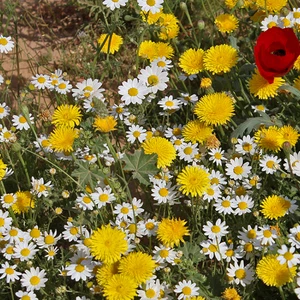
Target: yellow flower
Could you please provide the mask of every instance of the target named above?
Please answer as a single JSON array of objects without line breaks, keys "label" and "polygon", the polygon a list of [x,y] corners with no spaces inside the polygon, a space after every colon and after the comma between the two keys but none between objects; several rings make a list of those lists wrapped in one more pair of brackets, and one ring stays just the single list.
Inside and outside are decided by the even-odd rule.
[{"label": "yellow flower", "polygon": [[194,111],[198,118],[207,125],[223,125],[227,123],[234,114],[234,108],[233,99],[227,95],[223,92],[221,93],[215,93],[203,96],[199,101],[195,104]]},{"label": "yellow flower", "polygon": [[258,278],[262,280],[267,286],[271,286],[280,287],[288,283],[293,281],[293,279],[296,274],[296,266],[292,267],[293,268],[288,268],[287,264],[280,264],[279,260],[277,260],[277,255],[266,255],[258,262],[257,266],[256,271]]},{"label": "yellow flower", "polygon": [[222,14],[218,16],[217,16],[215,20],[215,23],[218,28],[219,31],[223,33],[229,33],[235,30],[238,26],[238,20],[234,15],[226,14]]},{"label": "yellow flower", "polygon": [[123,43],[123,38],[120,36],[114,33],[111,35],[105,34],[101,34],[98,40],[98,43],[101,49],[100,48],[100,52],[113,54],[118,51],[120,47]]},{"label": "yellow flower", "polygon": [[293,84],[294,82],[294,87],[299,90],[300,90],[300,76],[299,76],[294,80]]},{"label": "yellow flower", "polygon": [[227,300],[240,300],[241,298],[241,297],[238,293],[235,288],[226,288],[224,292],[222,294],[222,299]]},{"label": "yellow flower", "polygon": [[276,220],[280,217],[284,216],[287,212],[286,201],[285,199],[281,197],[276,195],[272,195],[272,196],[267,197],[262,201],[261,206],[262,207],[261,211],[265,218],[272,219],[276,219]]},{"label": "yellow flower", "polygon": [[117,261],[117,262],[109,264],[104,264],[97,270],[96,277],[97,281],[100,285],[104,285],[107,281],[110,278],[114,275],[119,273],[118,266],[119,268],[119,261]]},{"label": "yellow flower", "polygon": [[82,115],[78,106],[74,105],[71,105],[65,104],[58,107],[57,107],[53,114],[52,119],[52,123],[56,126],[61,126],[70,127],[72,128],[79,124],[81,120]]},{"label": "yellow flower", "polygon": [[162,57],[171,58],[174,54],[174,50],[170,44],[168,43],[163,42],[160,42],[156,43],[156,48],[157,54],[156,52],[157,57],[156,58]]},{"label": "yellow flower", "polygon": [[229,72],[236,64],[238,59],[237,50],[231,46],[224,44],[221,45],[213,46],[205,52],[203,60],[204,60],[204,65],[205,69],[213,73],[214,74],[220,74]]},{"label": "yellow flower", "polygon": [[103,287],[103,293],[105,297],[105,299],[110,300],[132,300],[137,295],[136,291],[137,285],[133,279],[129,277],[122,274],[116,274],[109,278]]},{"label": "yellow flower", "polygon": [[300,55],[299,55],[295,62],[294,61],[294,66],[292,67],[298,71],[300,71]]},{"label": "yellow flower", "polygon": [[203,79],[202,77],[200,84],[200,88],[206,89],[211,87],[212,85],[212,80],[210,78],[206,77],[204,77]]},{"label": "yellow flower", "polygon": [[128,243],[125,238],[126,238],[126,234],[122,231],[117,228],[113,228],[109,225],[103,226],[95,230],[92,234],[90,238],[90,243],[89,247],[93,256],[97,259],[102,261],[102,262],[111,264],[120,260],[122,254],[124,254],[128,249]]},{"label": "yellow flower", "polygon": [[16,192],[17,200],[12,206],[13,212],[19,214],[28,212],[29,208],[33,208],[35,207],[35,203],[31,193],[28,191],[24,191],[26,192]]},{"label": "yellow flower", "polygon": [[190,141],[193,143],[197,143],[202,144],[206,142],[207,140],[212,134],[213,129],[204,123],[199,120],[192,120],[187,123],[183,128],[182,133],[183,136],[185,141]]},{"label": "yellow flower", "polygon": [[261,8],[270,12],[278,12],[287,4],[287,0],[256,0],[256,5],[257,5]]},{"label": "yellow flower", "polygon": [[162,11],[158,12],[159,13],[155,13],[153,14],[150,10],[149,12],[141,11],[142,20],[145,22],[146,22],[150,25],[155,24],[159,19],[162,14],[163,14]]},{"label": "yellow flower", "polygon": [[73,151],[73,145],[75,138],[78,138],[79,132],[78,134],[78,130],[70,127],[58,127],[51,133],[48,139],[50,144],[50,147],[56,152],[69,152]]},{"label": "yellow flower", "polygon": [[192,74],[196,74],[204,70],[203,62],[204,50],[200,49],[188,49],[180,56],[179,61],[179,65],[183,70],[185,73],[190,75]]},{"label": "yellow flower", "polygon": [[162,57],[171,58],[174,54],[174,50],[171,45],[167,43],[161,42],[156,43],[152,41],[148,40],[141,42],[138,52],[138,56],[149,59],[151,61],[152,61],[157,58]]},{"label": "yellow flower", "polygon": [[157,239],[161,242],[167,247],[172,247],[177,246],[181,243],[179,242],[184,242],[183,236],[190,235],[189,230],[186,226],[186,221],[184,220],[172,218],[173,219],[163,218],[161,222],[159,223],[157,231]]},{"label": "yellow flower", "polygon": [[120,260],[119,269],[120,274],[122,274],[129,277],[133,279],[137,285],[144,283],[153,276],[153,273],[155,269],[156,265],[155,260],[153,260],[151,255],[145,253],[139,252],[131,252]]},{"label": "yellow flower", "polygon": [[235,7],[238,1],[239,0],[225,0],[225,5],[230,9],[231,9]]},{"label": "yellow flower", "polygon": [[192,197],[201,196],[210,186],[210,182],[209,175],[205,170],[200,167],[196,166],[186,166],[179,174],[177,178],[177,185],[178,183],[180,185],[179,189],[183,194],[187,195],[191,195]]},{"label": "yellow flower", "polygon": [[6,173],[6,171],[7,165],[2,161],[4,160],[0,159],[0,180],[2,180]]},{"label": "yellow flower", "polygon": [[257,131],[254,135],[255,144],[256,142],[260,148],[267,151],[272,151],[276,152],[280,150],[281,146],[280,142],[279,141],[279,135],[280,135],[278,127],[274,126],[270,126],[269,128],[262,128],[258,130]]},{"label": "yellow flower", "polygon": [[179,30],[178,19],[172,14],[166,14],[162,13],[158,19],[160,28],[159,38],[163,40],[166,40],[171,39],[177,37]]},{"label": "yellow flower", "polygon": [[117,121],[116,120],[113,116],[107,116],[103,118],[102,118],[99,116],[97,116],[94,122],[93,127],[96,128],[96,131],[101,131],[99,132],[107,133],[116,130]]},{"label": "yellow flower", "polygon": [[165,138],[159,137],[153,137],[143,142],[142,147],[144,150],[145,154],[151,154],[155,153],[158,157],[157,162],[157,166],[158,168],[162,167],[166,167],[170,166],[173,161],[176,157],[176,151],[172,143]]},{"label": "yellow flower", "polygon": [[281,146],[285,143],[289,143],[290,147],[291,147],[295,146],[298,140],[299,136],[299,134],[296,129],[295,129],[289,125],[285,125],[279,129],[279,135],[278,137],[279,143]]},{"label": "yellow flower", "polygon": [[275,97],[278,93],[278,88],[286,81],[280,77],[276,77],[274,78],[274,82],[270,84],[268,81],[259,74],[258,70],[256,70],[249,82],[249,89],[252,94],[260,99],[262,99],[266,100],[271,97]]}]

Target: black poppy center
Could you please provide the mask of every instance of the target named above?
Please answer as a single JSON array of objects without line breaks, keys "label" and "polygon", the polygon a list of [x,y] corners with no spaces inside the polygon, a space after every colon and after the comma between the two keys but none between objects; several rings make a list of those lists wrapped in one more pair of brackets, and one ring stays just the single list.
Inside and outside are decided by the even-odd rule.
[{"label": "black poppy center", "polygon": [[283,49],[278,49],[274,51],[273,50],[272,54],[278,56],[285,56],[286,55],[286,51]]}]

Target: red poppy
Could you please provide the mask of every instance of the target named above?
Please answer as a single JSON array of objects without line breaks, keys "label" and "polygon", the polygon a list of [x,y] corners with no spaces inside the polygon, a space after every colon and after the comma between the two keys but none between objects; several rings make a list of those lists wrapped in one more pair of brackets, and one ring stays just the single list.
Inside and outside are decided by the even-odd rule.
[{"label": "red poppy", "polygon": [[286,28],[272,27],[266,31],[261,33],[258,38],[254,50],[255,61],[257,66],[260,73],[269,83],[273,83],[275,77],[282,76],[289,72],[297,58],[300,54],[300,44],[292,28]]}]

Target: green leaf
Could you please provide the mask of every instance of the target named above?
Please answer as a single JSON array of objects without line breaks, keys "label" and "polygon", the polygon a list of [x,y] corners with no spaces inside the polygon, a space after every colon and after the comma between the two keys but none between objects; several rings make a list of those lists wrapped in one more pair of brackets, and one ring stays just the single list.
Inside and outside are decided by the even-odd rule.
[{"label": "green leaf", "polygon": [[156,166],[157,160],[157,156],[158,155],[154,154],[149,155],[145,154],[143,150],[137,150],[132,154],[125,154],[122,160],[126,163],[123,169],[126,171],[132,171],[133,173],[133,178],[138,180],[141,183],[145,185],[149,185],[150,184],[149,175],[153,175],[157,173],[158,172],[158,168]]},{"label": "green leaf", "polygon": [[296,96],[296,98],[300,99],[300,91],[294,87],[289,85],[283,85],[279,88],[279,92],[281,90],[288,90],[290,92],[295,96]]},{"label": "green leaf", "polygon": [[232,131],[231,138],[235,138],[243,136],[244,134],[248,134],[254,129],[256,129],[261,125],[271,126],[274,125],[274,121],[273,123],[270,118],[267,114],[261,112],[261,117],[248,118],[245,122],[241,123],[233,132]]},{"label": "green leaf", "polygon": [[93,169],[90,169],[91,165],[90,166],[88,162],[76,161],[76,165],[79,165],[77,169],[73,171],[71,175],[77,178],[78,178],[78,182],[81,187],[85,187],[86,185],[90,185],[92,189],[96,186],[98,180],[106,178],[104,177],[106,177],[104,173],[100,171],[100,170],[93,167]]}]

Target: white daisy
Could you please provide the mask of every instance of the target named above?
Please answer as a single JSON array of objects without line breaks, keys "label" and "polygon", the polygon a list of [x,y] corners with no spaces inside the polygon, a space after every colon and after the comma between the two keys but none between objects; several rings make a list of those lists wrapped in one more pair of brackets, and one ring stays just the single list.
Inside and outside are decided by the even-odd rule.
[{"label": "white daisy", "polygon": [[150,237],[151,236],[156,236],[156,232],[158,227],[158,221],[154,219],[146,219],[148,220],[143,220],[139,221],[141,230],[143,231],[143,235]]},{"label": "white daisy", "polygon": [[137,197],[133,197],[131,202],[135,217],[136,217],[143,213],[144,211],[143,207],[142,209],[143,203],[141,199],[139,199],[135,198]]},{"label": "white daisy", "polygon": [[197,102],[199,98],[198,97],[196,94],[193,94],[191,95],[187,93],[181,93],[179,99],[184,104],[182,105],[186,105],[190,103],[193,104]]},{"label": "white daisy", "polygon": [[288,234],[288,241],[291,245],[292,246],[298,248],[296,249],[300,249],[300,225],[296,225],[292,228],[290,228],[290,234]]},{"label": "white daisy", "polygon": [[78,197],[77,195],[76,201],[75,199],[77,205],[84,210],[93,210],[95,205],[94,200],[89,196],[83,193],[81,193]]},{"label": "white daisy", "polygon": [[185,280],[181,281],[176,285],[175,286],[174,292],[180,295],[176,297],[178,300],[183,299],[188,299],[191,297],[199,295],[199,291],[198,293],[199,288],[197,286],[196,288],[196,283],[192,283],[192,281],[190,280],[188,281]]},{"label": "white daisy", "polygon": [[275,240],[278,236],[275,229],[271,229],[269,225],[264,225],[259,227],[259,231],[257,233],[257,238],[263,246],[270,246],[274,244],[275,242]]},{"label": "white daisy", "polygon": [[254,112],[260,113],[258,112],[265,112],[269,110],[263,105],[261,104],[258,105],[254,105],[250,107],[254,110]]},{"label": "white daisy", "polygon": [[153,186],[151,190],[151,195],[158,205],[164,203],[164,204],[168,203],[169,205],[173,205],[175,204],[175,200],[178,199],[178,194],[176,190],[175,192],[175,186],[172,186],[172,182],[166,182],[165,180],[161,180],[156,182]]},{"label": "white daisy", "polygon": [[173,67],[172,62],[173,61],[166,59],[168,58],[162,57],[160,57],[155,59],[151,62],[150,66],[153,67],[151,66],[156,66],[162,68],[162,70],[167,71],[171,69]]},{"label": "white daisy", "polygon": [[30,300],[38,300],[37,296],[36,295],[33,291],[23,291],[19,290],[21,291],[16,292],[16,296],[19,297],[20,300],[25,300],[23,299]]},{"label": "white daisy", "polygon": [[50,230],[49,233],[45,231],[43,235],[43,236],[37,239],[37,245],[41,248],[47,248],[47,247],[56,245],[56,244],[61,238],[61,234],[57,235],[57,230],[54,231]]},{"label": "white daisy", "polygon": [[226,180],[224,176],[220,171],[215,171],[214,169],[209,172],[209,174],[210,184],[213,185],[217,186],[219,189],[223,189],[226,184],[227,184]]},{"label": "white daisy", "polygon": [[176,124],[171,127],[169,127],[165,130],[164,135],[165,137],[169,139],[176,138],[181,138],[182,136],[182,130],[183,126],[181,124],[177,125]]},{"label": "white daisy", "polygon": [[147,66],[146,68],[141,70],[139,76],[138,74],[138,79],[145,85],[149,88],[150,92],[156,94],[158,90],[159,91],[164,91],[167,87],[166,81],[167,82],[169,81],[168,74],[167,72],[156,66]]},{"label": "white daisy", "polygon": [[230,163],[226,163],[226,175],[231,176],[229,177],[235,180],[242,179],[248,177],[251,170],[252,169],[248,162],[243,163],[243,159],[241,156],[240,158],[230,159]]},{"label": "white daisy", "polygon": [[50,180],[46,183],[44,183],[44,178],[36,179],[34,177],[30,178],[32,179],[31,184],[32,184],[32,188],[30,191],[32,194],[37,195],[38,199],[39,198],[42,196],[46,197],[49,195],[49,191],[53,188],[53,183],[52,185]]},{"label": "white daisy", "polygon": [[104,97],[102,93],[104,91],[105,91],[102,87],[101,89],[102,83],[97,79],[94,80],[90,78],[86,79],[81,82],[76,84],[76,88],[72,88],[72,95],[76,100],[81,99],[87,99],[91,100],[94,98],[96,98],[102,101],[104,101]]},{"label": "white daisy", "polygon": [[264,17],[266,18],[261,22],[261,26],[260,27],[262,31],[267,31],[268,29],[276,26],[277,27],[282,27],[283,25],[282,21],[280,20],[278,15],[269,15],[268,17]]},{"label": "white daisy", "polygon": [[125,107],[125,104],[121,103],[119,104],[114,104],[111,108],[111,114],[117,119],[123,120],[130,115],[130,112],[129,112],[127,107]]},{"label": "white daisy", "polygon": [[281,159],[279,158],[275,155],[271,154],[272,155],[264,155],[260,160],[259,164],[262,169],[262,171],[266,173],[267,174],[274,174],[280,167],[280,165]]},{"label": "white daisy", "polygon": [[64,229],[65,229],[62,233],[63,238],[68,241],[77,241],[79,238],[81,234],[82,228],[84,227],[74,226],[75,225],[71,222],[67,222],[67,223],[68,224],[64,225]]},{"label": "white daisy", "polygon": [[202,250],[200,252],[205,255],[209,256],[210,259],[216,258],[219,261],[226,258],[226,256],[225,252],[226,252],[228,247],[227,246],[225,242],[221,242],[218,240],[207,240],[201,242],[200,245],[202,248]]},{"label": "white daisy", "polygon": [[85,281],[89,278],[92,277],[92,269],[90,263],[88,263],[84,260],[79,263],[75,263],[71,264],[64,269],[67,271],[67,276],[71,276],[71,279],[77,281],[78,281],[81,279]]},{"label": "white daisy", "polygon": [[175,98],[174,100],[172,95],[170,96],[166,96],[160,100],[158,101],[158,105],[162,108],[163,108],[164,111],[168,111],[173,112],[179,109],[180,109],[181,105],[182,104],[180,100],[176,99]]},{"label": "white daisy", "polygon": [[14,252],[13,248],[14,250],[14,244],[12,243],[7,243],[4,247],[2,250],[1,248],[1,252],[6,260],[12,260],[13,258]]},{"label": "white daisy", "polygon": [[234,212],[235,215],[242,215],[248,213],[250,213],[254,205],[254,201],[253,200],[249,195],[244,195],[246,196],[240,195],[242,196],[236,196],[235,200],[234,200],[237,206]]},{"label": "white daisy", "polygon": [[210,157],[209,156],[209,161],[211,161],[217,165],[217,166],[221,166],[222,165],[222,161],[227,159],[224,156],[224,150],[223,150],[220,148],[212,148],[214,149],[210,149],[210,151],[208,153]]},{"label": "white daisy", "polygon": [[47,75],[40,74],[36,74],[36,75],[32,77],[34,79],[30,82],[37,88],[40,89],[51,88],[51,81],[49,76]]},{"label": "white daisy", "polygon": [[[13,126],[14,126],[19,130],[28,130],[30,127],[26,118],[21,114],[19,115],[13,115],[12,120]],[[33,119],[34,121],[34,118],[30,112],[29,114],[29,120],[31,124],[34,124]]]},{"label": "white daisy", "polygon": [[125,105],[134,104],[142,104],[142,103],[146,96],[150,91],[145,84],[142,83],[136,78],[132,79],[128,79],[127,81],[122,82],[122,85],[118,87],[119,91],[118,94],[122,95],[121,100],[125,102]]},{"label": "white daisy", "polygon": [[42,234],[40,230],[36,224],[32,229],[28,229],[27,231],[29,235],[30,239],[34,240],[35,241],[42,236]]},{"label": "white daisy", "polygon": [[234,261],[234,264],[230,264],[230,265],[227,269],[227,276],[234,279],[231,280],[236,284],[240,284],[245,287],[247,285],[251,283],[254,277],[255,272],[250,264],[244,265],[244,261],[242,259],[239,265],[238,261]]},{"label": "white daisy", "polygon": [[220,198],[221,196],[221,191],[218,186],[214,185],[211,185],[211,186],[207,188],[205,192],[203,194],[203,200],[207,200],[209,203],[213,200],[216,200]]},{"label": "white daisy", "polygon": [[91,197],[94,201],[98,208],[102,208],[102,207],[106,206],[106,204],[112,203],[116,198],[112,190],[109,186],[107,186],[103,188],[99,187],[95,188],[95,192],[91,193]]},{"label": "white daisy", "polygon": [[261,188],[262,184],[260,181],[262,180],[258,175],[254,174],[252,175],[247,179],[245,179],[244,184],[245,188],[250,189],[254,188],[259,189]]},{"label": "white daisy", "polygon": [[256,146],[257,146],[254,142],[254,138],[249,135],[245,136],[243,136],[242,139],[237,139],[238,143],[234,145],[237,152],[244,155],[248,154],[252,155],[254,154],[256,150]]},{"label": "white daisy", "polygon": [[55,88],[58,84],[60,80],[63,80],[63,74],[62,70],[58,69],[53,73],[52,72],[50,76],[49,76],[51,87],[50,85],[50,90],[54,90]]},{"label": "white daisy", "polygon": [[181,161],[182,160],[183,160],[187,162],[192,162],[194,159],[196,154],[198,154],[199,150],[198,145],[199,144],[195,143],[194,144],[190,142],[186,143],[187,142],[184,142],[176,149],[178,152],[177,156],[178,155]]},{"label": "white daisy", "polygon": [[293,8],[293,11],[289,13],[293,14],[292,15],[294,24],[295,23],[300,24],[300,8]]},{"label": "white daisy", "polygon": [[242,231],[238,231],[238,238],[243,241],[247,243],[248,242],[254,243],[254,244],[258,242],[257,236],[258,228],[256,224],[253,228],[251,225],[248,225],[247,228],[242,227]]},{"label": "white daisy", "polygon": [[152,279],[148,280],[150,281],[147,281],[143,289],[138,289],[137,292],[138,296],[140,300],[150,300],[167,299],[165,298],[161,298],[161,292],[162,288],[159,282],[159,280],[156,281]]},{"label": "white daisy", "polygon": [[70,82],[62,79],[60,79],[55,87],[55,90],[60,94],[64,94],[64,95],[71,91],[72,87],[73,86],[69,83]]},{"label": "white daisy", "polygon": [[230,232],[227,230],[228,226],[226,226],[226,222],[221,222],[221,219],[217,219],[216,223],[214,224],[209,221],[207,221],[207,225],[203,225],[204,236],[205,234],[209,239],[216,240],[221,240],[222,237],[226,235],[226,234]]},{"label": "white daisy", "polygon": [[173,249],[169,247],[167,247],[163,245],[158,245],[160,246],[154,246],[153,254],[153,258],[156,262],[157,263],[163,266],[164,266],[165,263],[175,264],[174,261],[177,256],[177,252]]},{"label": "white daisy", "polygon": [[10,111],[10,107],[7,106],[5,102],[1,103],[3,104],[0,104],[0,119],[2,119],[9,115]]},{"label": "white daisy", "polygon": [[0,271],[0,279],[5,278],[6,278],[6,283],[14,282],[19,280],[19,275],[20,277],[21,273],[15,270],[17,266],[18,265],[9,265],[8,261],[7,263],[6,261],[5,263],[1,264]]},{"label": "white daisy", "polygon": [[131,204],[126,202],[122,202],[121,204],[117,204],[114,208],[113,213],[117,215],[117,219],[123,220],[126,221],[133,220],[133,211],[132,206]]},{"label": "white daisy", "polygon": [[127,132],[126,133],[126,137],[128,141],[129,142],[133,144],[136,140],[137,141],[141,143],[144,142],[147,136],[146,131],[142,126],[138,125],[133,125],[129,127]]},{"label": "white daisy", "polygon": [[165,0],[150,0],[152,1],[146,0],[138,0],[138,4],[143,11],[146,12],[151,12],[153,14],[160,12],[161,9],[163,8],[162,5],[164,1]]},{"label": "white daisy", "polygon": [[234,212],[234,210],[237,206],[236,201],[229,196],[218,199],[217,198],[214,204],[215,210],[220,213],[225,215],[228,214],[233,214]]},{"label": "white daisy", "polygon": [[45,287],[45,283],[47,282],[46,273],[44,269],[40,270],[40,268],[38,266],[37,268],[31,267],[30,270],[24,270],[26,271],[22,274],[21,283],[22,287],[26,288],[27,291],[31,291],[38,290],[41,288]]},{"label": "white daisy", "polygon": [[25,239],[24,241],[16,243],[14,249],[14,258],[18,258],[21,261],[25,261],[32,260],[37,252],[38,252],[38,250],[36,246],[33,242],[29,242],[29,241]]},{"label": "white daisy", "polygon": [[[24,232],[20,229],[16,227],[13,226],[6,229],[8,230],[4,232],[3,235],[3,239],[9,243],[16,243],[20,241],[20,240],[24,238]],[[4,225],[5,227],[5,224]]]},{"label": "white daisy", "polygon": [[0,53],[7,53],[11,51],[14,47],[14,42],[12,41],[10,35],[9,37],[5,37],[2,35],[0,35]]},{"label": "white daisy", "polygon": [[[17,200],[17,196],[15,194],[11,193],[7,194],[3,194],[0,198],[0,200],[2,207],[3,207],[7,209],[13,205]],[[0,221],[1,219],[1,212],[0,214]],[[0,227],[0,233],[1,231],[1,225]],[[1,220],[0,222],[1,224]]]},{"label": "white daisy", "polygon": [[297,152],[293,152],[295,153],[289,155],[289,162],[287,158],[284,159],[284,163],[283,165],[285,169],[287,172],[291,172],[295,173],[295,169],[297,169],[297,165],[300,166],[300,150],[297,154]]},{"label": "white daisy", "polygon": [[295,20],[293,16],[293,13],[291,12],[286,16],[284,16],[280,17],[280,22],[281,22],[283,27],[286,28],[292,28],[295,24]]},{"label": "white daisy", "polygon": [[128,1],[129,0],[104,0],[103,3],[106,7],[111,9],[112,11],[117,8],[120,8],[121,6],[125,6]]},{"label": "white daisy", "polygon": [[52,150],[51,145],[48,139],[48,136],[41,134],[40,135],[37,139],[38,140],[33,142],[36,148],[36,152],[38,152],[42,151],[46,153],[50,153],[53,152],[53,148]]},{"label": "white daisy", "polygon": [[295,251],[295,247],[290,247],[289,249],[286,245],[282,245],[280,249],[276,250],[279,255],[278,257],[277,255],[277,260],[279,260],[280,264],[284,264],[287,263],[288,267],[291,268],[296,265],[300,264],[300,254],[296,253],[294,253]]}]

